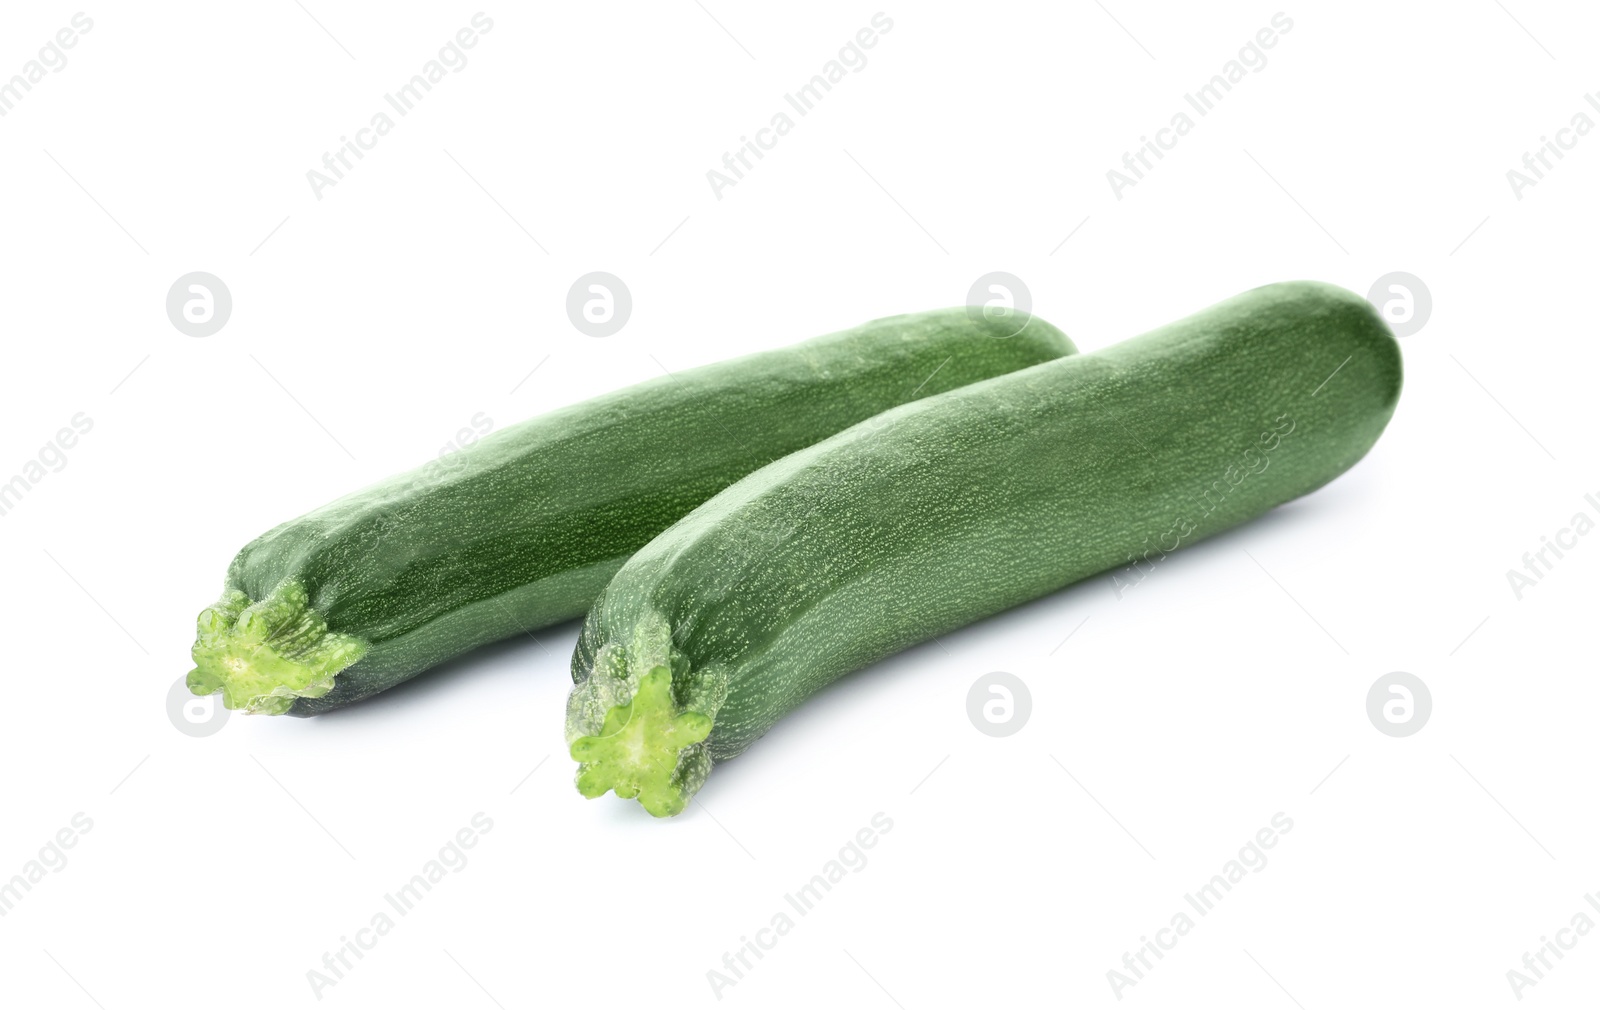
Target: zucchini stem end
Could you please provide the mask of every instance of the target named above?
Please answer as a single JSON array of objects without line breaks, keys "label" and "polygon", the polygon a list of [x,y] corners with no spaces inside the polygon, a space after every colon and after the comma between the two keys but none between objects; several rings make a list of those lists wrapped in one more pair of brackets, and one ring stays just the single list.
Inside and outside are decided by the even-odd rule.
[{"label": "zucchini stem end", "polygon": [[580,737],[571,744],[570,755],[580,763],[577,779],[578,792],[591,799],[612,790],[621,798],[636,798],[653,817],[669,817],[682,811],[695,791],[678,769],[692,753],[703,749],[703,742],[712,729],[712,719],[698,712],[680,710],[673,698],[671,671],[662,666],[642,678],[630,702],[610,708],[600,734]]},{"label": "zucchini stem end", "polygon": [[196,666],[187,676],[187,685],[196,696],[222,692],[225,708],[257,714],[285,714],[299,697],[320,697],[332,690],[336,675],[366,654],[368,643],[362,639],[329,631],[322,615],[310,607],[307,591],[298,580],[284,580],[258,603],[237,589],[228,589],[217,602],[200,613],[192,656]]},{"label": "zucchini stem end", "polygon": [[625,799],[636,799],[654,817],[670,817],[682,812],[707,779],[712,763],[707,741],[727,689],[727,677],[714,671],[692,671],[687,656],[673,645],[667,621],[652,612],[637,624],[627,647],[615,642],[602,646],[569,697],[566,734],[570,756],[579,763],[576,782],[579,793],[592,799],[610,791]]}]

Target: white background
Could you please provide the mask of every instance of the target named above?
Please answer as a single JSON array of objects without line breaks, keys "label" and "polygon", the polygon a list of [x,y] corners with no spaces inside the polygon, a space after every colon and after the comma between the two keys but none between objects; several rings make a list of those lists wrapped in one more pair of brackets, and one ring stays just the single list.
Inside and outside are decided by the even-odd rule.
[{"label": "white background", "polygon": [[[86,11],[94,27],[0,122],[4,366],[0,480],[10,478],[80,410],[95,426],[0,524],[5,659],[0,879],[17,872],[80,811],[94,826],[0,922],[0,1000],[15,1006],[315,1006],[308,974],[480,810],[494,821],[469,858],[320,998],[326,1006],[716,1006],[708,975],[879,811],[894,829],[720,1001],[750,1007],[1117,1006],[1107,974],[1280,811],[1293,831],[1120,1002],[1148,1007],[1497,1007],[1517,1003],[1506,974],[1600,891],[1600,820],[1593,815],[1596,535],[1585,539],[1518,601],[1505,575],[1597,497],[1593,247],[1600,135],[1587,136],[1519,201],[1505,173],[1586,106],[1600,17],[1576,2],[1330,3],[1283,8],[1294,29],[1142,182],[1116,197],[1105,177],[1280,10],[1252,3],[908,4],[854,72],[719,201],[704,175],[873,18],[876,6],[678,1],[485,8],[495,24],[454,72],[319,201],[305,175],[473,18],[472,5],[275,0],[248,5],[123,3]],[[1121,600],[1102,576],[847,678],[714,775],[688,814],[657,823],[630,802],[578,798],[560,734],[574,624],[488,650],[364,705],[314,720],[232,717],[215,736],[180,734],[164,706],[232,552],[267,527],[434,454],[480,411],[498,426],[652,376],[898,313],[960,303],[976,277],[999,269],[1025,279],[1037,310],[1090,352],[1271,280],[1315,277],[1365,293],[1381,274],[1409,270],[1432,290],[1433,317],[1403,344],[1407,385],[1391,427],[1367,459],[1323,491],[1176,557]],[[635,312],[616,337],[582,337],[565,317],[566,288],[592,269],[624,278]],[[194,269],[222,277],[235,299],[229,324],[203,340],[179,334],[163,310],[168,287]],[[1364,713],[1370,684],[1401,669],[1432,688],[1432,720],[1405,740],[1379,734]],[[1025,679],[1034,713],[1018,735],[994,740],[967,721],[968,687],[994,669]],[[19,71],[79,8],[46,1],[0,12],[0,79]],[[1574,1007],[1600,985],[1600,936],[1589,935],[1522,997],[1528,1006]]]}]

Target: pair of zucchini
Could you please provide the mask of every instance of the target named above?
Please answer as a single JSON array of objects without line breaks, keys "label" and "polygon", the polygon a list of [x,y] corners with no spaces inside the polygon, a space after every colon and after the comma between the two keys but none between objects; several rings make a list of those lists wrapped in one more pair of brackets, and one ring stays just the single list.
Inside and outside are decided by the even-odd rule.
[{"label": "pair of zucchini", "polygon": [[314,714],[381,690],[474,646],[589,611],[573,660],[565,731],[583,795],[635,797],[656,817],[681,812],[717,762],[740,754],[791,709],[837,678],[906,647],[1111,568],[1143,562],[1224,530],[1328,483],[1367,453],[1393,415],[1402,379],[1397,341],[1369,303],[1337,287],[1300,281],[1259,288],[1136,339],[1081,357],[1058,331],[1034,318],[1014,337],[1018,321],[978,318],[961,309],[882,320],[789,349],[665,378],[507,429],[469,449],[448,475],[395,477],[269,532],[235,558],[222,600],[202,614],[190,687],[252,711]]}]

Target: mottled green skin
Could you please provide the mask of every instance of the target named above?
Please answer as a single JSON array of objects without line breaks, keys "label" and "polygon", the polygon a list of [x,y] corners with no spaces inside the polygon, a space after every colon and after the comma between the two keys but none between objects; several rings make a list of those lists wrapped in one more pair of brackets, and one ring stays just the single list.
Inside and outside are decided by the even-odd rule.
[{"label": "mottled green skin", "polygon": [[[1369,451],[1393,413],[1402,383],[1398,342],[1367,301],[1337,287],[1301,281],[1255,289],[1159,330],[1095,353],[1051,362],[900,407],[756,471],[703,504],[633,555],[604,590],[587,619],[573,659],[574,690],[566,724],[569,744],[603,734],[604,699],[626,700],[630,685],[652,670],[672,669],[679,708],[715,718],[706,743],[683,750],[676,785],[693,793],[714,761],[739,755],[785,714],[828,683],[892,653],[1088,577],[1217,533],[1332,481]],[[629,769],[583,767],[591,786],[606,774],[628,782]],[[670,636],[670,650],[633,648],[643,635]]]},{"label": "mottled green skin", "polygon": [[[581,615],[628,556],[689,510],[754,469],[895,405],[1073,353],[1069,339],[1040,318],[974,318],[964,307],[891,317],[780,349],[667,375],[508,427],[457,454],[351,494],[268,532],[242,549],[229,569],[223,600],[203,614],[191,687],[205,694],[230,676],[255,692],[262,677],[282,682],[296,655],[361,655],[353,666],[300,671],[318,697],[301,697],[289,686],[249,708],[312,715],[373,695],[474,647]],[[286,610],[275,601],[302,599],[313,612],[294,624],[340,636],[336,650],[297,639],[292,656],[277,656],[259,618],[247,636],[228,623],[247,604],[271,599],[273,614]],[[277,591],[287,581],[299,583],[305,593]]]}]

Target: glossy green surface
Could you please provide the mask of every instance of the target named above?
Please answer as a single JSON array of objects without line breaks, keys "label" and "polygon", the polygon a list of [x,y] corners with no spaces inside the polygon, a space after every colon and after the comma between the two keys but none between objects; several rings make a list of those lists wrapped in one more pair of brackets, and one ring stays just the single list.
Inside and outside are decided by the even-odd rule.
[{"label": "glossy green surface", "polygon": [[222,599],[201,614],[189,684],[199,694],[222,689],[227,706],[268,713],[316,714],[382,691],[470,648],[581,615],[627,556],[692,508],[750,471],[890,407],[1071,353],[1072,345],[1058,330],[1036,317],[984,318],[956,308],[883,319],[789,347],[668,375],[511,426],[448,458],[349,495],[268,532],[245,547],[230,566]]},{"label": "glossy green surface", "polygon": [[[834,679],[907,647],[1111,568],[1148,569],[1163,553],[1210,536],[1320,487],[1350,467],[1371,448],[1392,415],[1401,389],[1401,357],[1394,337],[1366,300],[1333,286],[1298,281],[1255,289],[1159,330],[1094,353],[1054,361],[897,408],[754,472],[696,509],[632,556],[605,589],[586,621],[574,659],[566,736],[589,792],[607,779],[689,797],[716,762],[738,755],[793,708]],[[707,739],[678,750],[679,762],[666,778],[590,741],[616,733],[615,707],[628,702],[641,679],[670,669],[676,706],[672,713],[712,717]],[[637,749],[660,768],[658,739]]]}]

